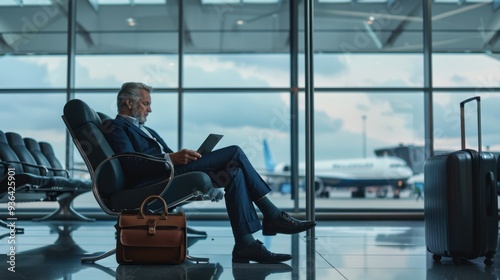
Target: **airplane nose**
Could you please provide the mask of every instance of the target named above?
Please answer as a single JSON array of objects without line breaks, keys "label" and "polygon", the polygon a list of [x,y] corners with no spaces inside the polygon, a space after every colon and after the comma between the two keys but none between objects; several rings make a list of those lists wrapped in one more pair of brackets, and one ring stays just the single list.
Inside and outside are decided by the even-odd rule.
[{"label": "airplane nose", "polygon": [[413,171],[412,170],[408,168],[402,168],[404,167],[400,168],[399,168],[398,172],[400,176],[405,177],[409,177],[413,175]]}]

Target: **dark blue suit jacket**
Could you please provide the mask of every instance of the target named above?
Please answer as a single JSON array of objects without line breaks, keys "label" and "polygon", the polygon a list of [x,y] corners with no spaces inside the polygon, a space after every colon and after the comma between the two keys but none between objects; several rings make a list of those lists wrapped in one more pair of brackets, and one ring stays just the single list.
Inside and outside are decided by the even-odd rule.
[{"label": "dark blue suit jacket", "polygon": [[[173,152],[156,132],[149,128],[145,127],[157,141],[151,138],[147,135],[130,121],[119,115],[113,120],[105,120],[101,128],[105,137],[116,154],[127,153],[142,153],[163,158],[165,153],[171,153]],[[165,163],[152,161],[136,157],[124,157],[119,159],[125,175],[127,188],[144,186],[156,181],[164,179],[168,176],[169,172],[166,167]],[[158,144],[157,140],[161,144],[161,148]]]}]

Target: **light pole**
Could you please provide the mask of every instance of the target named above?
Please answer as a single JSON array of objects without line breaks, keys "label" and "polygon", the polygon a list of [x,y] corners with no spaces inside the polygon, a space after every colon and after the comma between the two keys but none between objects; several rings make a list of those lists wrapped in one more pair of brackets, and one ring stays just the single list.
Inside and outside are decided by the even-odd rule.
[{"label": "light pole", "polygon": [[366,158],[366,115],[362,115],[362,146],[363,158]]}]

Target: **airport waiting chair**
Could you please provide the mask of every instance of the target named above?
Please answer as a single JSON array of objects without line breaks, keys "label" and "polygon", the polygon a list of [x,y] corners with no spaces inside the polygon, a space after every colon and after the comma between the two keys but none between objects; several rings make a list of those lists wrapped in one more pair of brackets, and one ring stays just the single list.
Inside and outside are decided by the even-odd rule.
[{"label": "airport waiting chair", "polygon": [[[76,212],[72,207],[72,202],[74,198],[82,193],[90,191],[90,181],[77,180],[61,176],[51,176],[49,170],[54,170],[49,166],[39,165],[24,144],[24,141],[20,135],[12,132],[4,133],[0,131],[0,163],[4,168],[11,168],[15,174],[15,183],[16,202],[57,201],[59,206],[55,211],[41,218],[34,219],[34,221],[57,220],[80,220],[91,221],[95,220],[86,217]],[[0,179],[0,202],[8,202],[8,197],[9,180],[7,175]]]},{"label": "airport waiting chair", "polygon": [[101,112],[96,112],[100,118],[102,123],[103,121],[107,120],[110,120],[111,118],[111,117]]},{"label": "airport waiting chair", "polygon": [[[117,216],[124,210],[138,209],[145,198],[154,194],[165,198],[170,211],[176,207],[195,200],[206,199],[214,199],[221,191],[214,188],[208,175],[202,172],[191,172],[174,177],[173,165],[163,158],[157,158],[146,154],[136,153],[115,154],[105,137],[102,131],[108,128],[102,127],[102,121],[99,115],[84,102],[78,99],[72,99],[65,104],[62,118],[76,147],[83,159],[91,175],[92,183],[92,191],[96,200],[104,212],[110,215]],[[123,157],[139,157],[146,160],[166,163],[165,173],[170,175],[165,179],[146,186],[125,189],[124,175],[119,159]],[[82,258],[82,262],[93,262],[109,256],[115,253],[115,249],[101,255]],[[174,197],[164,197],[165,191],[170,188],[184,191],[184,193],[179,193]],[[187,260],[208,262],[208,258],[195,258],[188,256]],[[155,209],[155,205],[150,205],[150,209]]]},{"label": "airport waiting chair", "polygon": [[497,172],[496,176],[497,182],[497,195],[499,195],[500,197],[500,176],[499,178],[500,174],[500,155],[498,155],[497,158]]},{"label": "airport waiting chair", "polygon": [[5,136],[9,145],[18,157],[20,162],[24,163],[28,163],[31,165],[23,165],[23,171],[30,174],[48,176],[53,176],[53,173],[49,172],[46,166],[38,164],[34,158],[31,154],[27,149],[22,138],[19,134],[12,132],[6,132]]},{"label": "airport waiting chair", "polygon": [[[0,131],[0,167],[2,171],[0,179],[0,202],[6,203],[11,202],[9,195],[9,193],[12,193],[12,187],[9,183],[14,180],[15,184],[14,191],[16,191],[16,195],[15,197],[17,203],[20,199],[24,199],[22,195],[18,200],[17,191],[20,188],[24,187],[21,179],[26,180],[28,176],[23,176],[19,174],[23,172],[23,167],[20,162],[17,156],[8,144],[7,139],[2,131]],[[0,219],[0,227],[8,228],[8,223]],[[16,227],[16,232],[22,233],[23,229],[19,228],[18,230]],[[31,197],[28,199],[37,199],[38,197],[35,198]],[[8,176],[13,176],[13,180]]]},{"label": "airport waiting chair", "polygon": [[34,159],[38,165],[45,166],[48,172],[47,176],[61,176],[69,178],[70,174],[68,170],[61,168],[54,168],[49,161],[46,156],[42,153],[40,145],[35,139],[31,138],[23,138],[24,145]]},{"label": "airport waiting chair", "polygon": [[[63,165],[61,163],[57,158],[51,144],[47,142],[39,142],[39,146],[42,153],[48,161],[51,167],[55,169],[63,169]],[[62,172],[55,171],[56,176],[63,176],[67,172],[65,171],[60,171]]]},{"label": "airport waiting chair", "polygon": [[52,158],[52,164],[42,151],[39,142],[32,138],[23,138],[24,142],[27,149],[31,154],[37,163],[38,164],[47,168],[49,176],[58,176],[68,178],[67,182],[70,187],[76,189],[69,195],[57,197],[60,205],[59,209],[49,216],[41,219],[73,220],[72,219],[87,221],[95,221],[95,219],[86,217],[76,211],[73,207],[73,202],[76,197],[91,190],[91,184],[90,180],[72,178],[69,170],[63,168],[55,156],[52,147],[49,143],[45,143],[46,149],[50,151]]},{"label": "airport waiting chair", "polygon": [[[55,170],[55,175],[60,176],[65,176],[65,174],[69,172],[71,175],[72,173],[73,172],[80,172],[85,174],[88,175],[88,170],[86,169],[79,169],[75,168],[69,169],[65,169],[59,160],[56,156],[52,146],[50,143],[42,141],[41,141],[37,144],[39,144],[41,151],[48,161],[49,162],[51,167]],[[65,170],[63,171],[56,171],[58,170]]]}]

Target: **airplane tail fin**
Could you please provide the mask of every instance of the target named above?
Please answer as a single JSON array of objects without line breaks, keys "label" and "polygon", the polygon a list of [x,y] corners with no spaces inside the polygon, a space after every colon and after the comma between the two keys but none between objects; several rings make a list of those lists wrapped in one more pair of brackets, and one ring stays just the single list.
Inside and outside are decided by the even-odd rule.
[{"label": "airplane tail fin", "polygon": [[266,139],[263,139],[264,158],[266,166],[267,171],[274,171],[275,166],[276,164],[274,159],[271,153],[268,143]]}]

